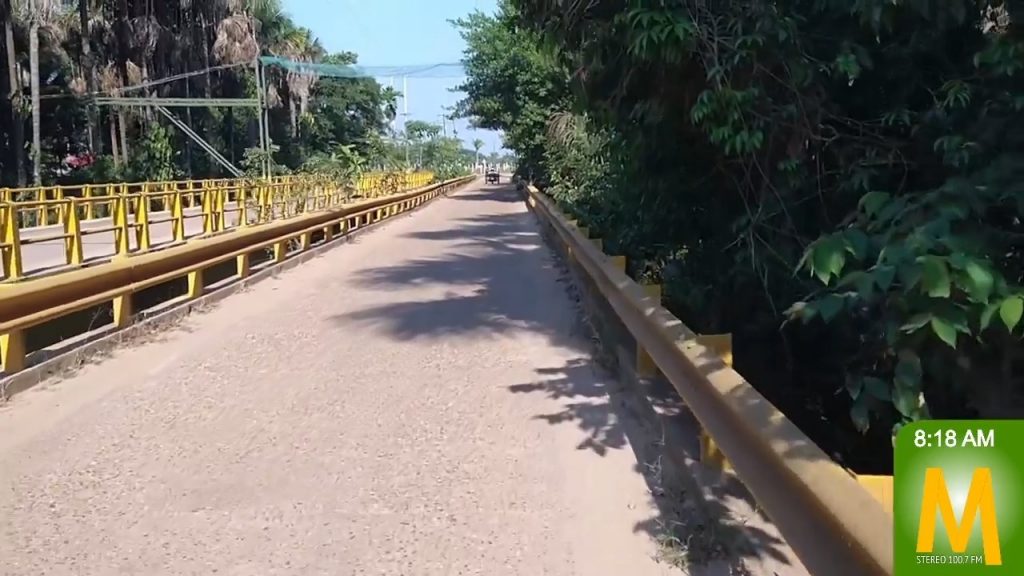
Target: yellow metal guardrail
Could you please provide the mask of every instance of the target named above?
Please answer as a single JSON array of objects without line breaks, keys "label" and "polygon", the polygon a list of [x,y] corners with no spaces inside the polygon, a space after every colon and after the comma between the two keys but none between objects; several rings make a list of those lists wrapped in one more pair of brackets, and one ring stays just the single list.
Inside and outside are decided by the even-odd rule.
[{"label": "yellow metal guardrail", "polygon": [[570,256],[579,264],[633,336],[638,346],[638,362],[648,361],[673,385],[730,465],[811,573],[832,576],[859,576],[892,575],[893,568],[892,518],[879,502],[854,477],[837,464],[725,362],[715,349],[715,344],[702,339],[660,305],[660,290],[641,286],[625,274],[625,258],[603,254],[599,241],[589,241],[587,232],[565,218],[551,200],[532,187],[527,191],[527,202],[534,212],[556,232]]},{"label": "yellow metal guardrail", "polygon": [[435,184],[399,194],[306,213],[295,217],[237,230],[231,233],[154,252],[144,253],[27,282],[9,284],[0,289],[0,364],[7,375],[22,370],[26,365],[26,330],[80,311],[109,303],[113,303],[113,325],[117,328],[126,327],[133,319],[133,295],[145,289],[185,277],[188,285],[186,299],[199,298],[205,290],[204,270],[234,260],[238,279],[249,276],[252,254],[262,250],[271,250],[271,263],[282,263],[289,254],[289,246],[296,244],[295,253],[305,251],[314,245],[314,233],[326,242],[368,225],[410,210],[475,178],[471,176]]},{"label": "yellow metal guardrail", "polygon": [[[378,173],[364,175],[353,190],[344,190],[327,179],[307,176],[278,177],[269,181],[251,180],[217,180],[0,190],[0,251],[2,280],[15,281],[42,272],[81,266],[86,261],[147,251],[159,246],[172,245],[197,236],[208,236],[233,228],[259,224],[339,205],[354,195],[373,198],[419,187],[433,181],[432,172]],[[163,239],[154,238],[153,228],[165,229]],[[30,253],[36,247],[37,262]]]},{"label": "yellow metal guardrail", "polygon": [[[882,505],[884,510],[891,516],[893,512],[893,477],[889,475],[859,475],[849,470],[850,475]],[[700,432],[700,458],[701,462],[716,470],[731,470],[731,466],[705,429]],[[703,346],[713,349],[722,359],[725,364],[731,368],[733,363],[731,334],[697,335],[697,342]],[[643,371],[644,367],[638,363],[638,370]],[[621,268],[625,270],[625,263],[623,258]]]}]

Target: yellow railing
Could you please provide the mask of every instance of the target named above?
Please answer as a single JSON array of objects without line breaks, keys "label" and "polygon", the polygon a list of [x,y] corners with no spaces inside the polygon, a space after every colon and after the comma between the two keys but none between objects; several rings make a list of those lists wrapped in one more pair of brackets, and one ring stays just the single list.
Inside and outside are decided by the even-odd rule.
[{"label": "yellow railing", "polygon": [[112,328],[118,330],[127,327],[137,315],[135,296],[143,290],[187,277],[187,292],[182,298],[187,301],[201,297],[211,284],[211,270],[225,263],[232,263],[234,280],[246,279],[255,271],[254,261],[261,253],[270,257],[259,266],[272,266],[362,228],[412,210],[439,196],[471,181],[473,176],[433,184],[390,196],[363,200],[239,230],[231,234],[217,235],[203,241],[178,245],[159,252],[145,253],[27,282],[9,284],[0,289],[0,369],[8,376],[23,370],[32,351],[26,334],[28,330],[52,322],[58,322],[79,311],[112,304]]},{"label": "yellow railing", "polygon": [[837,464],[731,367],[731,347],[725,335],[699,337],[662,306],[660,286],[641,286],[625,274],[625,257],[604,254],[600,239],[591,239],[588,229],[568,220],[551,199],[532,187],[527,190],[528,205],[551,232],[560,249],[602,297],[636,342],[637,372],[659,374],[671,384],[705,431],[702,452],[719,454],[766,512],[810,573],[834,576],[892,575],[892,520],[883,477],[881,490],[871,486],[874,480],[856,477]]},{"label": "yellow railing", "polygon": [[346,189],[324,178],[309,176],[278,177],[269,181],[240,179],[103,185],[0,190],[0,255],[2,259],[2,279],[8,282],[80,265],[95,260],[143,252],[179,243],[192,238],[209,236],[235,228],[256,225],[342,205],[355,197],[376,198],[423,186],[433,181],[433,172],[377,173],[363,176],[353,189]]}]

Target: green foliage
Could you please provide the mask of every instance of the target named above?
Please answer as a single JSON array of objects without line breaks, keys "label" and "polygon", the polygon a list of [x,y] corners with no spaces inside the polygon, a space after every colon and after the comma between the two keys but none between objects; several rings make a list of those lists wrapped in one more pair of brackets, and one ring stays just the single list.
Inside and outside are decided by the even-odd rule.
[{"label": "green foliage", "polygon": [[525,172],[536,171],[539,176],[544,167],[545,137],[549,116],[568,106],[568,92],[563,68],[544,54],[536,36],[518,28],[515,22],[515,12],[503,9],[496,18],[477,11],[454,22],[468,46],[463,62],[468,78],[458,89],[468,95],[457,107],[460,115],[472,118],[476,127],[503,131],[506,148],[516,150],[520,161],[520,170]]},{"label": "green foliage", "polygon": [[405,123],[405,145],[409,147],[410,160],[416,167],[434,172],[440,180],[468,174],[474,161],[475,152],[461,148],[463,143],[459,139],[442,135],[442,126],[419,120],[413,120]]},{"label": "green foliage", "polygon": [[158,124],[153,124],[140,142],[129,163],[127,169],[128,179],[135,181],[168,181],[176,179],[180,174],[175,161],[177,156],[168,129]]},{"label": "green foliage", "polygon": [[349,191],[353,191],[360,177],[364,171],[365,160],[352,145],[340,146],[330,153],[319,153],[309,158],[302,167],[302,172],[323,176],[339,184]]},{"label": "green foliage", "polygon": [[609,249],[627,256],[634,276],[664,283],[668,306],[697,332],[733,332],[739,370],[823,446],[864,467],[887,467],[890,430],[922,417],[1021,416],[1024,301],[1022,131],[1024,45],[1017,11],[1003,2],[784,1],[597,0],[580,12],[557,0],[506,0],[494,18],[477,14],[459,22],[468,44],[465,112],[479,125],[505,130],[508,146],[521,155],[537,181],[571,213],[600,233]]},{"label": "green foliage", "polygon": [[260,148],[247,148],[244,153],[243,159],[241,163],[241,167],[246,177],[252,179],[259,179],[263,177],[265,162],[269,161],[270,173],[273,176],[278,176],[290,174],[291,170],[286,166],[277,163],[275,159],[276,155],[280,148],[275,144],[269,145],[269,151],[265,151]]},{"label": "green foliage", "polygon": [[[195,2],[123,0],[51,2],[41,26],[39,53],[41,173],[44,183],[74,183],[161,179],[168,174],[196,178],[222,177],[230,174],[182,132],[150,109],[104,107],[90,109],[86,92],[113,93],[146,80],[180,78],[121,95],[165,98],[256,98],[259,89],[251,66],[238,66],[183,78],[179,76],[217,66],[248,63],[259,51],[295,60],[350,65],[358,61],[354,53],[328,54],[309,30],[294,23],[282,9],[280,0]],[[315,154],[329,154],[340,145],[354,145],[360,154],[367,157],[371,139],[386,132],[388,122],[394,118],[396,93],[367,78],[317,78],[268,67],[265,75],[271,139],[280,146],[275,152],[276,171],[295,170]],[[0,117],[0,186],[25,185],[31,163],[32,135],[28,12],[5,13],[9,3],[0,2],[0,19],[11,24],[13,44],[0,46],[0,69],[4,70]],[[235,165],[240,165],[260,141],[257,113],[253,108],[174,108],[173,112]],[[106,165],[69,170],[63,160],[88,152],[101,159]],[[8,64],[20,71],[12,87],[7,76]]]}]

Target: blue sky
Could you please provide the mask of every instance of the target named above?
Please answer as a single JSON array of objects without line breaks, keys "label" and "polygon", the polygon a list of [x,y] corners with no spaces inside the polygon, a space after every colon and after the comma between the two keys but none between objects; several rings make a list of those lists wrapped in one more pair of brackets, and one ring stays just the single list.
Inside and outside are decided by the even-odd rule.
[{"label": "blue sky", "polygon": [[[358,53],[360,66],[413,66],[459,62],[465,45],[458,32],[448,21],[465,15],[476,9],[492,13],[496,8],[496,0],[284,0],[285,9],[297,24],[310,28],[329,52],[350,51]],[[409,118],[429,121],[439,124],[443,106],[453,106],[463,95],[448,91],[462,82],[462,78],[412,78],[407,79],[409,99],[408,104]],[[496,132],[472,130],[465,120],[457,120],[458,136],[468,145],[475,138],[481,138],[486,144],[482,152],[501,151],[501,138]],[[402,91],[402,78],[395,78],[395,88]],[[383,84],[388,85],[388,78],[380,78]]]}]

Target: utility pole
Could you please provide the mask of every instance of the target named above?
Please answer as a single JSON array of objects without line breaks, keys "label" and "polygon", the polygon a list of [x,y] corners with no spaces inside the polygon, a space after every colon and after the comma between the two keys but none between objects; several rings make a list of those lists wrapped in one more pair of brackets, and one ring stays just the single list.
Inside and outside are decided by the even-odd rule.
[{"label": "utility pole", "polygon": [[[395,138],[397,134],[397,109],[395,116],[390,119],[390,125],[391,137]],[[395,86],[395,80],[393,76],[389,78],[389,87],[393,93]]]}]

